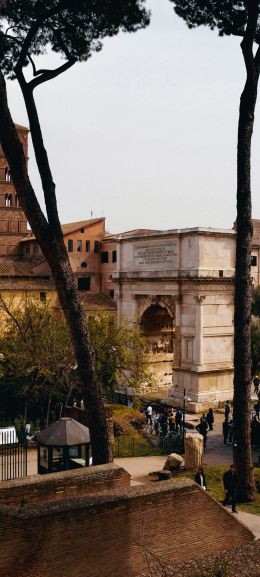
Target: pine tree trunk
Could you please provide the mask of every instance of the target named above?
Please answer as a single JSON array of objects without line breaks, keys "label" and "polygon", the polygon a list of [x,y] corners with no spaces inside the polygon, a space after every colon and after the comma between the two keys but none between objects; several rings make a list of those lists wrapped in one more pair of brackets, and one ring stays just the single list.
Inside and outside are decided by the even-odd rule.
[{"label": "pine tree trunk", "polygon": [[233,408],[234,426],[234,462],[238,477],[238,500],[243,501],[254,500],[255,492],[251,446],[250,400],[251,392],[251,307],[252,293],[251,270],[252,227],[251,214],[251,145],[254,122],[254,113],[257,95],[258,76],[254,75],[248,79],[241,97],[240,104],[238,132],[237,167],[237,216],[236,227],[237,231],[235,285],[234,350],[234,404]]},{"label": "pine tree trunk", "polygon": [[50,267],[56,286],[59,299],[68,323],[74,345],[82,387],[83,398],[87,413],[90,431],[93,461],[94,464],[100,464],[112,461],[112,454],[110,445],[105,411],[102,399],[101,390],[94,367],[94,356],[84,316],[67,253],[62,236],[55,234],[43,214],[40,207],[29,179],[22,146],[20,142],[8,108],[5,82],[4,77],[0,73],[0,141],[11,170],[12,177],[20,203]]}]

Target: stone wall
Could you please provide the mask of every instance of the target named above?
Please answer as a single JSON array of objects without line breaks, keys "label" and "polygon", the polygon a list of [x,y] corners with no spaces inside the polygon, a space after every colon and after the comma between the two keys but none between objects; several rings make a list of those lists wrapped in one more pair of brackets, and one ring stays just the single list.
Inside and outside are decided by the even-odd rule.
[{"label": "stone wall", "polygon": [[95,495],[39,505],[26,506],[19,512],[0,504],[0,538],[1,542],[0,577],[131,577],[147,570],[147,558],[156,556],[166,563],[174,564],[203,555],[210,555],[248,543],[254,536],[229,513],[212,499],[191,480],[169,481],[150,486],[119,490],[112,494]]},{"label": "stone wall", "polygon": [[123,468],[111,463],[110,464],[67,471],[56,473],[41,475],[33,475],[21,478],[11,481],[2,482],[0,486],[0,506],[2,504],[16,510],[20,509],[23,504],[31,507],[36,504],[40,504],[50,502],[55,502],[71,498],[87,496],[94,493],[108,493],[112,491],[124,489],[130,486],[130,475]]}]

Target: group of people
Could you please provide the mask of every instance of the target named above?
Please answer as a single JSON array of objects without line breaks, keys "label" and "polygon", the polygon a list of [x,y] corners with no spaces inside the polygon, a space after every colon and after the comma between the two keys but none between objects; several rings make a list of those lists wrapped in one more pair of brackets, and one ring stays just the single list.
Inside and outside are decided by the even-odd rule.
[{"label": "group of people", "polygon": [[[224,473],[223,478],[223,482],[225,493],[225,497],[222,503],[224,506],[228,506],[231,501],[232,512],[237,513],[236,505],[237,491],[237,476],[235,468],[232,463],[229,470]],[[202,467],[199,467],[195,475],[194,480],[202,489],[207,490],[206,478]]]},{"label": "group of people", "polygon": [[153,409],[152,405],[150,405],[146,408],[145,412],[147,420],[147,425],[152,432],[163,437],[170,433],[181,433],[183,428],[183,414],[180,408],[177,408],[175,413],[172,407],[166,407],[162,410],[158,411]]}]

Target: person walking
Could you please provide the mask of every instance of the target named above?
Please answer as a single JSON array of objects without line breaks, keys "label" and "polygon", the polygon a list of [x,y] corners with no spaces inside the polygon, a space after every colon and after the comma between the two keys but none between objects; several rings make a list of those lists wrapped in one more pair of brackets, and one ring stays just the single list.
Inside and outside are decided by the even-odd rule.
[{"label": "person walking", "polygon": [[260,408],[260,402],[258,399],[258,402],[254,405],[254,409],[256,414],[256,416],[259,422]]},{"label": "person walking", "polygon": [[224,501],[221,503],[225,506],[227,506],[231,500],[232,510],[233,513],[237,513],[236,505],[237,489],[237,476],[234,465],[232,465],[234,464],[230,465],[230,469],[224,473],[223,477],[223,481],[225,492],[226,493]]},{"label": "person walking", "polygon": [[147,426],[148,424],[152,425],[152,421],[153,409],[151,405],[149,405],[146,410],[147,422]]},{"label": "person walking", "polygon": [[176,415],[175,413],[175,418],[176,432],[182,431],[181,430],[182,420],[182,412],[180,408],[177,408]]},{"label": "person walking", "polygon": [[258,395],[259,391],[260,380],[257,374],[253,380],[254,388],[254,394]]},{"label": "person walking", "polygon": [[198,432],[203,436],[203,440],[204,452],[205,454],[207,439],[208,425],[205,417],[201,417],[200,422],[197,428]]},{"label": "person walking", "polygon": [[229,432],[229,424],[228,417],[225,417],[225,419],[222,426],[223,432],[224,441],[224,445],[227,445],[227,443]]},{"label": "person walking", "polygon": [[213,430],[214,416],[212,408],[210,408],[206,416],[206,420],[208,424],[209,427],[209,431],[211,431]]},{"label": "person walking", "polygon": [[234,428],[233,421],[231,418],[228,423],[228,436],[227,443],[228,443],[232,444],[233,442],[233,430]]},{"label": "person walking", "polygon": [[207,490],[205,475],[202,467],[198,467],[197,472],[195,475],[194,479],[197,484],[202,488],[205,490]]},{"label": "person walking", "polygon": [[230,403],[229,401],[226,401],[224,413],[226,419],[227,416],[228,418],[231,410]]}]

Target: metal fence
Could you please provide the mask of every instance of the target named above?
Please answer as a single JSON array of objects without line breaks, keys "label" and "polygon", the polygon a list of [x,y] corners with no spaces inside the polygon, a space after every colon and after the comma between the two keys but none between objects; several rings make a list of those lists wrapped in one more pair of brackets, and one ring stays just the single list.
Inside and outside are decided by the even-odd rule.
[{"label": "metal fence", "polygon": [[14,428],[9,428],[5,430],[1,428],[0,433],[0,481],[5,481],[10,480],[27,475],[27,444],[25,440],[18,439],[16,432]]},{"label": "metal fence", "polygon": [[180,454],[182,451],[182,436],[168,436],[160,439],[158,446],[155,446],[150,438],[141,437],[140,435],[131,437],[122,435],[115,438],[115,441],[113,447],[113,455],[115,458],[124,457],[131,457],[165,455],[175,452]]}]

